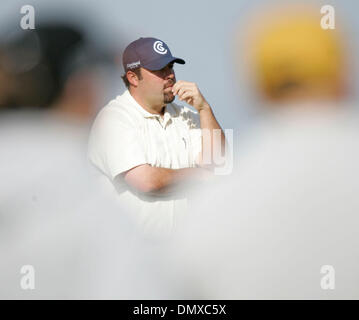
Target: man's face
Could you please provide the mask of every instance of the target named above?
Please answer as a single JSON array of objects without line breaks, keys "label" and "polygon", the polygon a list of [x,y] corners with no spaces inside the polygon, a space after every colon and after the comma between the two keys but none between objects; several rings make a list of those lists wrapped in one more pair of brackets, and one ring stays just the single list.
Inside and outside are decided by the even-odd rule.
[{"label": "man's face", "polygon": [[141,72],[142,78],[139,83],[139,87],[141,91],[142,95],[146,101],[152,105],[164,105],[172,102],[175,98],[172,92],[172,88],[176,81],[175,74],[173,68],[173,63],[170,63],[160,70],[152,71],[142,68]]}]

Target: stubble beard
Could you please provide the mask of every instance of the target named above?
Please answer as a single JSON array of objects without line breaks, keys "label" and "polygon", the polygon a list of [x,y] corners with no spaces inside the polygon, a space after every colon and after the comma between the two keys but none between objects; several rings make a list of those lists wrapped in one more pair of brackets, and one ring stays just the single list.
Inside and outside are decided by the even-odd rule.
[{"label": "stubble beard", "polygon": [[164,103],[166,104],[171,103],[175,100],[175,96],[171,93],[165,93],[164,96]]},{"label": "stubble beard", "polygon": [[[166,104],[171,103],[175,100],[175,96],[172,92],[172,91],[168,92],[165,92],[164,95],[164,103]],[[165,89],[169,87],[170,86],[172,86],[176,83],[176,79],[170,80],[169,80],[165,87]]]}]

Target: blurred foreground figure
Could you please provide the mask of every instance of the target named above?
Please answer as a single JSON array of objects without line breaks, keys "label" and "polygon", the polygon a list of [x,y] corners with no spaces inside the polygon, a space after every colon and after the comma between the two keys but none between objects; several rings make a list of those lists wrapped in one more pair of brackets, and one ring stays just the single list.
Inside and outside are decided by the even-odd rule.
[{"label": "blurred foreground figure", "polygon": [[24,30],[13,32],[11,36],[0,38],[0,79],[2,86],[0,97],[0,110],[26,109],[31,110],[37,109],[59,111],[64,115],[68,114],[70,118],[82,118],[88,121],[96,111],[95,106],[99,97],[99,93],[95,86],[99,83],[95,68],[105,64],[106,55],[98,50],[82,30],[77,26],[66,23],[44,23],[38,25],[35,30]]},{"label": "blurred foreground figure", "polygon": [[20,299],[143,298],[156,297],[158,285],[146,285],[146,273],[152,269],[141,270],[145,256],[133,237],[131,225],[124,217],[122,210],[99,192],[92,180],[87,166],[86,151],[89,121],[95,110],[92,106],[97,105],[97,88],[95,88],[94,67],[103,62],[97,59],[82,32],[68,25],[38,25],[36,30],[22,32],[1,46],[0,80],[1,84],[0,143],[1,152],[0,165],[0,221],[0,299]]},{"label": "blurred foreground figure", "polygon": [[261,9],[269,15],[264,17],[254,17],[252,27],[243,29],[253,31],[245,44],[250,51],[247,60],[258,93],[262,100],[263,116],[247,135],[239,153],[236,173],[224,184],[218,184],[212,189],[199,193],[200,203],[192,211],[197,219],[178,240],[179,252],[175,259],[175,266],[181,260],[181,270],[186,280],[178,284],[178,296],[189,298],[242,299],[359,299],[359,258],[357,254],[359,243],[358,227],[359,223],[359,199],[357,193],[359,189],[359,129],[357,112],[346,104],[345,60],[339,40],[334,30],[321,30],[319,8],[274,11]]}]

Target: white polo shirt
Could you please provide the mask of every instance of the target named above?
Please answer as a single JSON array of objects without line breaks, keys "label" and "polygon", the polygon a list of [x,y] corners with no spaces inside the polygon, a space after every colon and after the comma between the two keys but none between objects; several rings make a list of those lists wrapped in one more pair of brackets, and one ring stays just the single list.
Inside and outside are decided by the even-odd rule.
[{"label": "white polo shirt", "polygon": [[106,178],[103,182],[112,184],[111,189],[116,191],[116,195],[121,204],[129,207],[136,222],[146,234],[169,234],[187,214],[187,195],[184,193],[173,195],[150,196],[129,188],[123,179],[115,178],[120,174],[142,164],[149,164],[155,167],[175,169],[196,167],[196,159],[201,150],[201,134],[199,117],[198,113],[188,108],[171,103],[166,106],[163,118],[159,115],[149,113],[137,103],[127,89],[122,95],[118,96],[102,109],[97,116],[91,129],[88,154],[90,160]]}]

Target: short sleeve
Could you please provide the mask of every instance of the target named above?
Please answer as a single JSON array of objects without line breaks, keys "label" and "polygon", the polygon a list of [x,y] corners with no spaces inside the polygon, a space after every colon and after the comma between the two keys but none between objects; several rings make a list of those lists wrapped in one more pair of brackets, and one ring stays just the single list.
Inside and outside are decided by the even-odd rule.
[{"label": "short sleeve", "polygon": [[90,134],[89,147],[89,156],[90,160],[94,165],[108,176],[112,180],[118,175],[140,165],[147,163],[144,143],[139,131],[126,115],[120,112],[113,111],[103,115],[96,120]]}]

